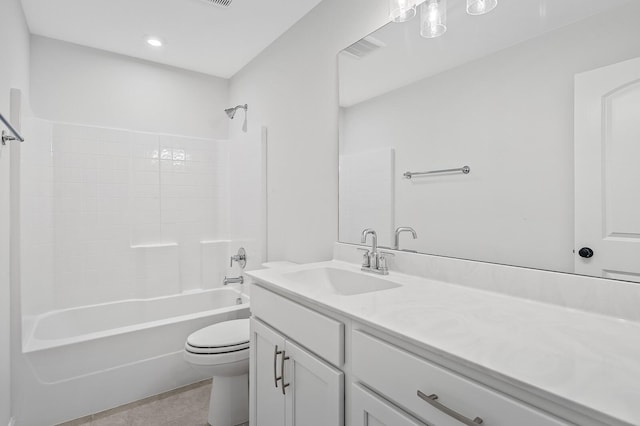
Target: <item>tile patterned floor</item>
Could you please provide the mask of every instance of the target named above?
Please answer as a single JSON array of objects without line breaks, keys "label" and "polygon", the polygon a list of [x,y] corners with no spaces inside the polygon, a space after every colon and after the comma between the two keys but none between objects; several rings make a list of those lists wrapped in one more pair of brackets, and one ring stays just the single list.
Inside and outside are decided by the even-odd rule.
[{"label": "tile patterned floor", "polygon": [[106,411],[69,422],[64,423],[58,426],[207,426],[208,408],[211,389],[211,381],[207,380],[182,388]]}]

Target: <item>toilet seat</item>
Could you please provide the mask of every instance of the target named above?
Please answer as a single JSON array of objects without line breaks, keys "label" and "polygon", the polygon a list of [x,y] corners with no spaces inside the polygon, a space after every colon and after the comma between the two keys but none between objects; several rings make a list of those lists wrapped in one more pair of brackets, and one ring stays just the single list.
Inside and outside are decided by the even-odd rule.
[{"label": "toilet seat", "polygon": [[219,347],[201,347],[185,344],[185,350],[191,353],[205,355],[211,355],[231,353],[249,349],[249,341],[244,344],[231,346]]},{"label": "toilet seat", "polygon": [[239,355],[244,351],[248,352],[249,346],[249,319],[240,319],[221,322],[201,329],[189,335],[185,344],[185,350],[191,354],[204,355],[214,355],[231,354],[235,353]]}]

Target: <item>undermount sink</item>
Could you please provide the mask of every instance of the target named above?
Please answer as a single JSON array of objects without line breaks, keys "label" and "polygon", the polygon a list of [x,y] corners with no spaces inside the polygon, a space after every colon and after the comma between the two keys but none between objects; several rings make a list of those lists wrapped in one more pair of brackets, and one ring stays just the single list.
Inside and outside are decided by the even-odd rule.
[{"label": "undermount sink", "polygon": [[301,286],[314,290],[327,292],[333,294],[349,296],[385,290],[400,287],[400,284],[363,273],[349,271],[342,269],[327,267],[308,269],[294,272],[284,273],[283,277],[294,281]]}]

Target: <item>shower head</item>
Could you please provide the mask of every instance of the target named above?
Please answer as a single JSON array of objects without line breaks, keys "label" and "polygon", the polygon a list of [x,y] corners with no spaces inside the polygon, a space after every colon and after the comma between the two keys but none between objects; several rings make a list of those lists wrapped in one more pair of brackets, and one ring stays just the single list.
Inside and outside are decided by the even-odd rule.
[{"label": "shower head", "polygon": [[248,105],[246,104],[242,105],[237,105],[236,107],[225,109],[225,113],[227,114],[230,119],[233,119],[238,109],[244,109],[246,112]]},{"label": "shower head", "polygon": [[227,108],[229,109],[225,109],[226,114],[227,114],[230,119],[233,119],[237,110],[236,108]]}]

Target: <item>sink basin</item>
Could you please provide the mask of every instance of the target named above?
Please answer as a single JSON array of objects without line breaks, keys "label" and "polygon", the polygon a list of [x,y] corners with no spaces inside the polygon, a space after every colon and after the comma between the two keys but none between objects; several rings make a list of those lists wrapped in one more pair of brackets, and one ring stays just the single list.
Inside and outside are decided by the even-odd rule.
[{"label": "sink basin", "polygon": [[390,281],[382,279],[372,275],[335,268],[327,267],[284,273],[283,277],[291,280],[302,286],[311,290],[326,292],[333,294],[346,296],[355,295],[379,291],[400,287],[400,284]]}]

